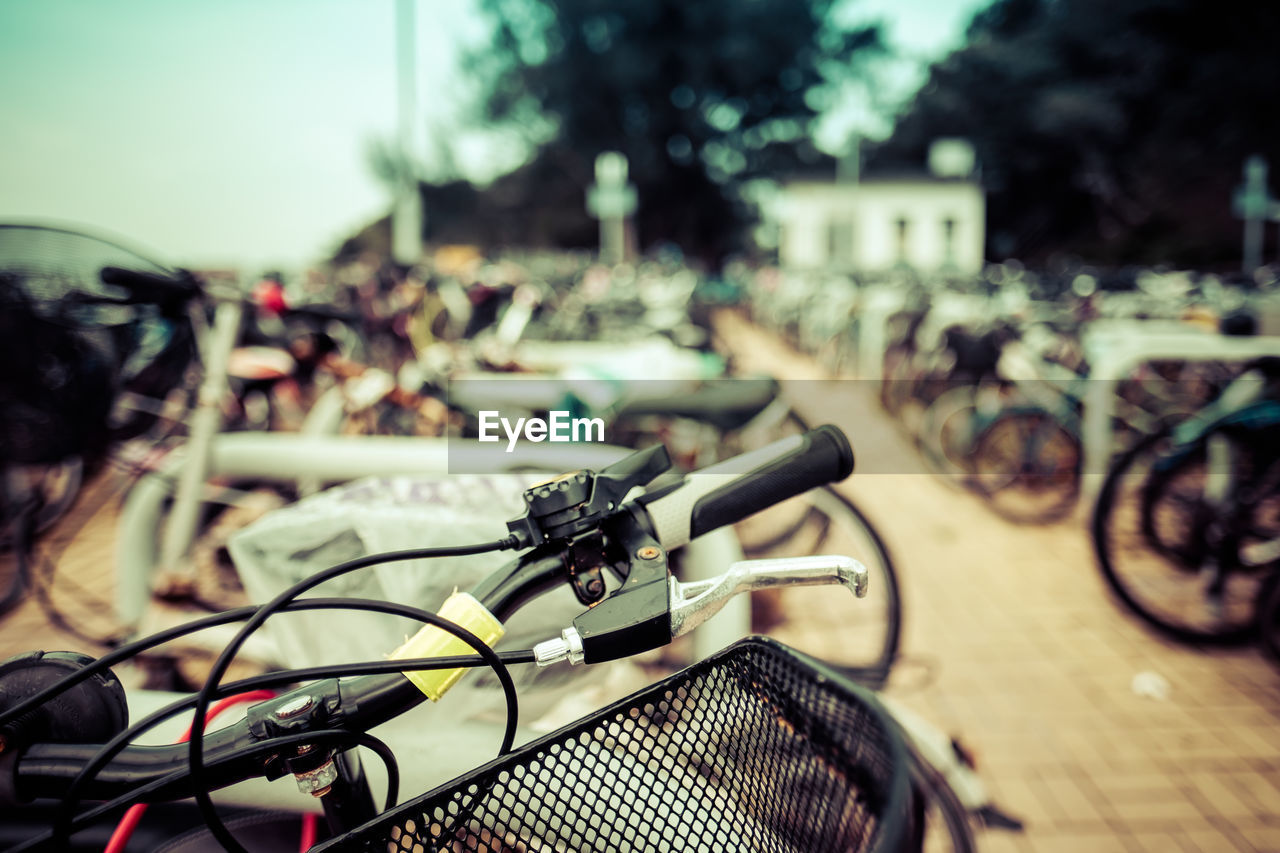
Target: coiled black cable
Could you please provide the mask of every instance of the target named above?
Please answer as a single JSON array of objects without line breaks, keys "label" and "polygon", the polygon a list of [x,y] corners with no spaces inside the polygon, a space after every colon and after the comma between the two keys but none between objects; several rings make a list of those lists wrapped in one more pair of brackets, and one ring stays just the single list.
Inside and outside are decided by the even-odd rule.
[{"label": "coiled black cable", "polygon": [[[383,761],[386,768],[388,785],[385,808],[393,808],[398,798],[399,772],[393,751],[384,742],[370,734],[337,729],[291,734],[248,746],[242,752],[216,760],[213,767],[240,760],[247,756],[265,755],[282,748],[305,743],[347,742],[370,749]],[[65,830],[57,825],[50,830],[9,849],[8,853],[35,850],[47,844],[53,850],[67,850],[69,835],[117,809],[144,801],[148,795],[183,779],[187,774],[187,770],[177,770],[91,809],[71,820]]]},{"label": "coiled black cable", "polygon": [[[5,725],[23,716],[66,690],[122,661],[170,641],[206,629],[248,619],[262,608],[251,605],[200,618],[147,636],[120,646],[73,673],[69,674],[55,683],[8,709],[0,711],[0,733]],[[411,559],[420,556],[422,552],[393,552],[388,559]],[[312,599],[316,602],[323,601],[333,602],[359,600],[345,598],[341,599]],[[330,603],[328,608],[340,608],[339,604]]]},{"label": "coiled black cable", "polygon": [[[502,685],[507,703],[506,725],[500,754],[510,749],[518,722],[518,709],[514,685],[505,663],[527,663],[534,659],[531,651],[495,653],[463,628],[433,613],[394,602],[339,598],[335,599],[311,599],[289,602],[279,609],[286,611],[329,609],[356,609],[405,616],[440,628],[454,634],[480,652],[476,655],[396,661],[381,661],[293,670],[250,678],[219,687],[214,698],[255,689],[317,678],[433,669],[458,668],[486,665],[493,669]],[[162,721],[198,703],[198,695],[179,700],[153,713],[110,740],[81,770],[64,794],[49,837],[57,850],[66,844],[74,826],[81,825],[82,816],[73,819],[72,813],[79,800],[79,793],[103,767],[133,740]],[[189,768],[182,774],[191,776],[195,790],[208,792],[200,783],[200,776]]]},{"label": "coiled black cable", "polygon": [[[471,546],[443,547],[392,552],[358,558],[322,571],[289,587],[257,611],[232,639],[218,657],[200,691],[194,708],[188,754],[189,771],[196,786],[194,799],[212,835],[231,853],[247,853],[218,818],[209,793],[198,785],[203,776],[203,737],[208,707],[218,683],[243,644],[268,618],[302,593],[338,576],[376,564],[411,559],[474,555],[518,547],[519,543],[514,536]],[[452,627],[446,628],[490,661],[509,698],[509,711],[516,703],[514,685],[507,670],[488,647],[470,632],[448,623]],[[500,753],[508,752],[514,739],[514,725],[510,725]]]}]

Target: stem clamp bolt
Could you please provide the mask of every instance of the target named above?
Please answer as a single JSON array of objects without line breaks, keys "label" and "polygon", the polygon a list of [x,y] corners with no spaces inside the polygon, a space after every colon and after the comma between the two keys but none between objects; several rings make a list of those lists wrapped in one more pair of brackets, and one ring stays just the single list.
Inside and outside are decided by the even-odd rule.
[{"label": "stem clamp bolt", "polygon": [[293,718],[311,709],[315,701],[311,695],[303,695],[278,706],[272,712],[273,716],[278,720],[285,720]]}]

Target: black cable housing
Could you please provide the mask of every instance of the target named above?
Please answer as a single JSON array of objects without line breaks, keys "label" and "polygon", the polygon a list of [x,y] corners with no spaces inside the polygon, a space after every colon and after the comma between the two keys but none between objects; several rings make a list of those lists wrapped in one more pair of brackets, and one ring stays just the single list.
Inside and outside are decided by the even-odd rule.
[{"label": "black cable housing", "polygon": [[[502,686],[507,704],[507,717],[501,752],[509,751],[518,721],[518,707],[514,684],[503,660],[471,633],[434,613],[394,602],[340,598],[335,599],[308,599],[283,603],[279,609],[284,611],[328,609],[357,609],[405,616],[446,630],[471,645],[480,654],[460,659],[465,665],[482,664],[493,669]],[[121,751],[136,737],[177,713],[199,704],[199,696],[184,698],[157,711],[122,732],[102,747],[81,769],[64,793],[54,823],[53,838],[60,843],[66,843],[73,822],[72,813],[79,798],[79,792]],[[456,659],[423,659],[416,661],[385,661],[295,670],[243,680],[217,692],[220,696],[264,686],[293,682],[317,676],[332,677],[366,672],[400,672],[417,668],[426,669],[445,668],[445,664],[460,662]],[[207,793],[207,787],[201,787],[202,777],[189,766],[184,773],[192,778],[193,793]],[[511,653],[514,662],[527,662],[533,655],[528,651]]]},{"label": "black cable housing", "polygon": [[[386,765],[388,786],[384,810],[393,807],[398,799],[399,771],[393,752],[385,742],[367,733],[337,729],[291,734],[250,746],[240,753],[216,760],[214,767],[250,756],[264,755],[279,749],[304,743],[349,742],[358,746],[364,746],[374,752]],[[145,801],[147,796],[181,780],[188,772],[184,770],[173,772],[93,808],[71,820],[65,829],[56,824],[50,830],[9,849],[8,853],[38,849],[47,843],[54,850],[65,850],[70,834],[84,828],[94,821],[122,807]]]},{"label": "black cable housing", "polygon": [[[517,544],[512,537],[470,546],[417,549],[377,554],[351,560],[320,572],[289,587],[259,609],[231,640],[216,660],[200,692],[193,712],[192,735],[189,742],[188,761],[193,783],[196,787],[194,799],[212,835],[231,853],[247,853],[218,818],[209,793],[198,786],[203,776],[204,730],[208,708],[215,688],[243,644],[268,618],[302,593],[336,577],[373,565],[402,560],[474,555],[512,548]],[[450,631],[482,655],[492,659],[495,672],[510,698],[509,712],[516,704],[515,688],[508,671],[484,643],[468,631],[448,623]],[[508,729],[500,755],[509,750],[514,739],[514,723]]]}]

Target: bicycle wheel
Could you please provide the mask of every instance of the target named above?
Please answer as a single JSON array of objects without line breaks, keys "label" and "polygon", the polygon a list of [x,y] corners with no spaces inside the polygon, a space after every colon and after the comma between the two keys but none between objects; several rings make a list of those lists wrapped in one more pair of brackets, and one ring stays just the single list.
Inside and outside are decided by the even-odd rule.
[{"label": "bicycle wheel", "polygon": [[[1215,518],[1203,491],[1211,478],[1201,454],[1187,454],[1174,466],[1167,465],[1172,445],[1167,433],[1148,438],[1121,457],[1106,477],[1094,511],[1091,528],[1099,567],[1115,595],[1131,611],[1163,633],[1184,642],[1238,646],[1254,637],[1256,604],[1266,571],[1263,564],[1251,564],[1247,558],[1251,546],[1268,541],[1266,514],[1273,513],[1277,499],[1274,493],[1231,519]],[[1166,465],[1152,469],[1162,459]]]},{"label": "bicycle wheel", "polygon": [[1257,605],[1256,625],[1258,633],[1259,646],[1274,665],[1280,667],[1280,571],[1271,571],[1260,589]]},{"label": "bicycle wheel", "polygon": [[828,486],[801,495],[753,516],[736,527],[746,557],[753,559],[827,553],[853,557],[869,569],[868,596],[857,601],[816,589],[793,589],[782,592],[781,609],[790,617],[773,632],[807,653],[824,658],[856,680],[873,688],[884,683],[897,655],[901,632],[902,608],[896,574],[889,552],[875,528],[853,502]]},{"label": "bicycle wheel", "polygon": [[972,455],[972,486],[1000,516],[1018,523],[1049,523],[1068,515],[1079,496],[1082,449],[1077,435],[1050,412],[1036,408],[1013,408],[1000,414],[980,431],[974,440]]},{"label": "bicycle wheel", "polygon": [[[70,509],[78,496],[83,483],[84,461],[81,456],[74,455],[54,464],[15,466],[0,470],[0,519],[7,519],[10,509],[30,504],[34,517],[28,521],[35,535],[45,532]],[[0,531],[0,547],[7,547],[9,540],[8,525]]]},{"label": "bicycle wheel", "polygon": [[977,420],[977,412],[974,387],[963,386],[953,388],[938,396],[923,414],[917,440],[917,445],[928,468],[952,484],[958,484],[971,472],[969,459]]},{"label": "bicycle wheel", "polygon": [[915,802],[919,811],[917,818],[923,837],[922,848],[929,851],[951,851],[955,853],[975,853],[977,846],[968,812],[942,774],[921,757],[911,745],[909,739],[903,738],[907,745],[908,768]]},{"label": "bicycle wheel", "polygon": [[882,365],[882,377],[878,391],[881,404],[885,411],[892,415],[897,415],[906,404],[911,395],[914,384],[910,373],[913,351],[903,346],[892,346],[885,352]]}]

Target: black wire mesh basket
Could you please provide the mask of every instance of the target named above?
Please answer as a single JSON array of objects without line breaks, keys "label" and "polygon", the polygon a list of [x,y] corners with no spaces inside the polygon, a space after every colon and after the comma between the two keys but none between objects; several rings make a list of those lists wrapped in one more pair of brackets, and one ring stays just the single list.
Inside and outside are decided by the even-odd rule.
[{"label": "black wire mesh basket", "polygon": [[399,806],[351,832],[320,845],[316,851],[377,851],[383,853],[450,851],[870,851],[897,851],[908,835],[909,783],[904,748],[893,724],[871,694],[810,659],[774,641],[755,636],[619,702]]}]

